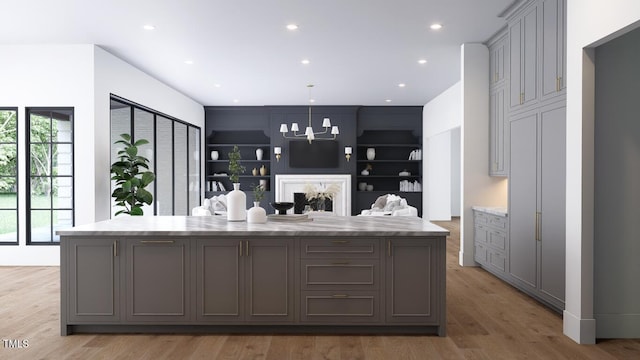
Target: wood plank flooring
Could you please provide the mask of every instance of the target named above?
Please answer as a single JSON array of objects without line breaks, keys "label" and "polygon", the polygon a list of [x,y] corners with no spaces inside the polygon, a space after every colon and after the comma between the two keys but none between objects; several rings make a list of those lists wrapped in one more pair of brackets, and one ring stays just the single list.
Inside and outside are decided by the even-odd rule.
[{"label": "wood plank flooring", "polygon": [[[322,360],[333,359],[365,359],[369,360],[410,359],[640,359],[640,340],[604,340],[595,345],[579,345],[563,335],[561,317],[488,273],[478,268],[463,268],[457,265],[459,246],[459,221],[437,223],[451,231],[447,244],[447,304],[448,336],[443,338],[435,336],[398,336],[226,335],[74,335],[63,337],[59,335],[59,267],[0,267],[0,359],[211,359],[266,359],[271,360],[300,359]],[[8,348],[3,340],[28,340],[28,348]]]}]

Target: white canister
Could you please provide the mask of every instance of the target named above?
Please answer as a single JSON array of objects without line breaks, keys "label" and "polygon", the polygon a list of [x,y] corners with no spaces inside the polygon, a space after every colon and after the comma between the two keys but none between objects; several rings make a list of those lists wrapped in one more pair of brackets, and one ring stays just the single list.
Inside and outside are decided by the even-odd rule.
[{"label": "white canister", "polygon": [[246,194],[240,190],[240,183],[233,183],[234,190],[228,193],[226,197],[227,199],[227,221],[245,221],[247,216],[246,207]]},{"label": "white canister", "polygon": [[367,160],[374,160],[375,158],[376,153],[375,152],[375,148],[367,148],[366,154]]},{"label": "white canister", "polygon": [[250,223],[265,223],[267,222],[267,218],[266,211],[265,209],[259,206],[261,204],[258,202],[254,202],[254,206],[247,211],[247,222]]},{"label": "white canister", "polygon": [[217,151],[211,151],[211,160],[218,160],[219,156],[219,152]]},{"label": "white canister", "polygon": [[256,159],[260,161],[261,160],[263,159],[263,150],[261,148],[257,148],[259,149],[256,149],[255,154],[256,152]]}]

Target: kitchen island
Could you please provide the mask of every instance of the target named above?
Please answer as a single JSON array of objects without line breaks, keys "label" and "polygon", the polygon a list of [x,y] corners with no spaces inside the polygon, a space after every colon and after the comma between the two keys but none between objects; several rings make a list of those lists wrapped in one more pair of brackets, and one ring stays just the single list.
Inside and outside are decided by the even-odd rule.
[{"label": "kitchen island", "polygon": [[249,224],[245,222],[227,222],[224,217],[150,216],[146,217],[123,217],[58,231],[61,247],[61,335],[77,332],[151,332],[350,333],[413,333],[446,335],[445,276],[446,230],[419,218],[403,217],[359,217],[321,216],[309,221],[270,221],[265,224]]}]

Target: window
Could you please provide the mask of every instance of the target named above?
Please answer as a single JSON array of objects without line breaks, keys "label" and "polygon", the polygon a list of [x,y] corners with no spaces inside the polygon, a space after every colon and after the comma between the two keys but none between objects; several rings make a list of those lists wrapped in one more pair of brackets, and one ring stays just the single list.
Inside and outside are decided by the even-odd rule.
[{"label": "window", "polygon": [[17,189],[18,182],[17,165],[18,152],[17,145],[17,108],[0,108],[0,244],[7,244],[18,245],[18,212]]},{"label": "window", "polygon": [[[112,95],[111,104],[111,163],[117,160],[117,153],[119,149],[113,145],[123,133],[131,134],[134,140],[144,139],[148,140],[149,144],[141,146],[138,151],[149,160],[149,168],[156,176],[156,180],[146,189],[153,193],[154,199],[152,206],[144,206],[143,210],[145,214],[164,215],[189,215],[191,208],[200,205],[200,169],[200,128],[166,116],[142,106],[117,97]],[[117,208],[112,208],[112,215],[116,212]]]},{"label": "window", "polygon": [[29,151],[27,161],[27,171],[29,175],[27,205],[27,244],[46,244],[59,243],[59,238],[54,232],[59,228],[67,228],[73,226],[74,222],[73,173],[73,108],[27,108],[28,143]]}]

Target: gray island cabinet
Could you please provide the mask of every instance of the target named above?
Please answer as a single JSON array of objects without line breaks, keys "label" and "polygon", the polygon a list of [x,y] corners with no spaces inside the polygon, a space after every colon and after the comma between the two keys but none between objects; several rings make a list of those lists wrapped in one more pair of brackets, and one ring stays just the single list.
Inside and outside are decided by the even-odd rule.
[{"label": "gray island cabinet", "polygon": [[220,217],[176,217],[124,217],[57,231],[61,238],[61,334],[65,335],[77,332],[139,332],[310,333],[435,333],[444,337],[446,331],[445,276],[446,230],[419,218],[389,217],[319,217],[307,222],[269,222],[265,224],[231,223]]}]

